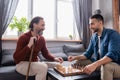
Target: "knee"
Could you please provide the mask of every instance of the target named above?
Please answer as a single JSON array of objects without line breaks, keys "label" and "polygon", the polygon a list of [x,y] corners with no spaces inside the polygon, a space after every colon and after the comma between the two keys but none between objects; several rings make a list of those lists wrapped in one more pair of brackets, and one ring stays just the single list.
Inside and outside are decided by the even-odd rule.
[{"label": "knee", "polygon": [[102,71],[112,71],[113,67],[111,64],[112,63],[109,63],[102,65],[101,68]]},{"label": "knee", "polygon": [[39,66],[37,72],[41,74],[42,72],[42,74],[46,74],[48,69],[48,66],[45,64],[43,64]]},{"label": "knee", "polygon": [[44,64],[40,67],[42,67],[44,68],[42,69],[47,71],[48,69],[48,65],[46,64]]},{"label": "knee", "polygon": [[33,67],[32,66],[33,70],[40,72],[38,71],[45,71],[45,73],[48,69],[48,68],[47,64],[43,63],[37,63],[32,65],[34,66]]},{"label": "knee", "polygon": [[43,63],[38,65],[40,67],[37,67],[41,70],[47,71],[48,69],[48,68],[47,64]]},{"label": "knee", "polygon": [[111,78],[113,73],[113,69],[114,71],[113,66],[111,63],[108,63],[101,66],[101,80],[111,80],[113,78]]}]

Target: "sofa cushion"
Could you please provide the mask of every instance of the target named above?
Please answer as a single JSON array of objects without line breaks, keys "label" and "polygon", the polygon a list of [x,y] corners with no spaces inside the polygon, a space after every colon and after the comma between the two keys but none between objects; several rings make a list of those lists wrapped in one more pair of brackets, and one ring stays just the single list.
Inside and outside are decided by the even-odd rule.
[{"label": "sofa cushion", "polygon": [[52,47],[49,47],[47,48],[49,52],[54,53],[63,52],[63,50],[62,46],[56,46]]},{"label": "sofa cushion", "polygon": [[67,56],[75,56],[80,55],[84,52],[70,52],[65,54],[67,54]]},{"label": "sofa cushion", "polygon": [[[57,57],[61,57],[65,60],[67,60],[67,55],[66,54],[62,52],[57,52],[59,53],[51,53],[53,56]],[[40,56],[41,61],[48,61],[41,55],[43,54],[39,53],[39,58]]]},{"label": "sofa cushion", "polygon": [[[0,67],[0,80],[11,80],[9,79],[14,80],[25,80],[25,76],[22,75],[16,72],[15,67],[16,66],[3,66],[5,67]],[[30,76],[29,79],[30,80],[36,80],[34,79],[35,77],[34,76]]]},{"label": "sofa cushion", "polygon": [[65,45],[63,46],[63,50],[65,53],[74,52],[84,52],[85,50],[84,46],[82,45],[84,44],[78,44],[76,45]]},{"label": "sofa cushion", "polygon": [[6,66],[15,65],[14,58],[13,60],[13,55],[15,50],[13,49],[6,49],[2,50],[2,57],[1,64],[2,66]]},{"label": "sofa cushion", "polygon": [[57,53],[53,53],[54,56],[58,57],[62,57],[64,61],[65,60],[66,62],[67,58],[67,55],[65,53],[61,52]]}]

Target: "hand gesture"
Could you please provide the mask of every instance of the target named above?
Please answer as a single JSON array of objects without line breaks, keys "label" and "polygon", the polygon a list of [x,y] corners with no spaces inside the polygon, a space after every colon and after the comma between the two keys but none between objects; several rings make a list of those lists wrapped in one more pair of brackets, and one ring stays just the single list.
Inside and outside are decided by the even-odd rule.
[{"label": "hand gesture", "polygon": [[63,61],[63,59],[61,57],[57,57],[53,59],[56,61],[62,63]]},{"label": "hand gesture", "polygon": [[90,74],[96,70],[97,66],[97,64],[96,66],[93,62],[92,64],[90,64],[84,67],[83,70],[84,73]]},{"label": "hand gesture", "polygon": [[33,44],[34,44],[34,39],[36,42],[37,38],[35,37],[31,37],[29,43],[28,42],[28,46],[30,49]]},{"label": "hand gesture", "polygon": [[72,61],[75,60],[76,56],[69,56],[68,59],[68,61]]}]

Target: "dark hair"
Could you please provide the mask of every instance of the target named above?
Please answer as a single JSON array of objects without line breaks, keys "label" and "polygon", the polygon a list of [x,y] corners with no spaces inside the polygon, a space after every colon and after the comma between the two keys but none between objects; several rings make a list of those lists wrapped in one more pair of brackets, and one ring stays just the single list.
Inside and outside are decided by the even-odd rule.
[{"label": "dark hair", "polygon": [[95,18],[96,19],[99,21],[103,21],[101,22],[104,23],[104,19],[102,15],[98,14],[96,14],[92,16],[91,19]]},{"label": "dark hair", "polygon": [[94,11],[94,14],[101,14],[101,11],[102,10],[98,9]]},{"label": "dark hair", "polygon": [[36,23],[36,24],[39,23],[40,20],[43,20],[43,18],[38,16],[36,17],[34,17],[31,21],[29,25],[29,27],[32,31],[33,29],[33,24]]}]

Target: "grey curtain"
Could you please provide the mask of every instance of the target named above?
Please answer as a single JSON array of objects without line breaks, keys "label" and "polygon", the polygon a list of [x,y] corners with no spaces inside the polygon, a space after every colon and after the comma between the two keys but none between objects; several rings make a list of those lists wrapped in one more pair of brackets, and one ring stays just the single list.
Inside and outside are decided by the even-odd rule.
[{"label": "grey curtain", "polygon": [[2,51],[1,53],[2,49],[2,42],[1,37],[2,39],[2,34],[4,33],[10,22],[14,14],[19,0],[0,0],[0,58],[1,60]]},{"label": "grey curtain", "polygon": [[76,24],[80,39],[81,39],[83,44],[84,44],[85,48],[87,48],[89,43],[90,37],[89,22],[89,18],[92,14],[92,0],[73,0],[73,10]]}]

